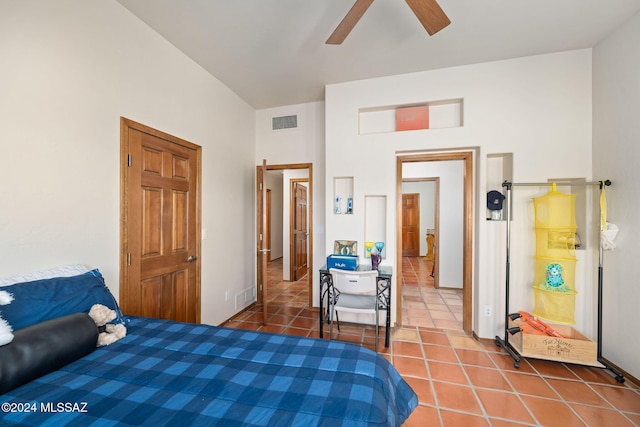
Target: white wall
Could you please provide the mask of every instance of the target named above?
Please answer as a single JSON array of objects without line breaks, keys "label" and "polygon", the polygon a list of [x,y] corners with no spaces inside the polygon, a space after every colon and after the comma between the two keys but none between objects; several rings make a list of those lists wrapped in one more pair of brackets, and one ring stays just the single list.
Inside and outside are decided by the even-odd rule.
[{"label": "white wall", "polygon": [[627,371],[636,378],[640,378],[640,331],[632,326],[640,301],[640,286],[637,279],[640,248],[638,241],[640,234],[640,170],[637,165],[640,158],[640,122],[638,118],[640,105],[640,14],[636,14],[626,25],[598,44],[593,50],[593,123],[593,165],[595,177],[612,179],[613,185],[606,190],[609,221],[619,227],[620,231],[615,241],[617,248],[604,253],[603,272],[603,356]]},{"label": "white wall", "polygon": [[[544,180],[548,177],[591,177],[591,50],[580,50],[569,52],[531,57],[330,85],[326,89],[326,185],[329,189],[334,176],[354,176],[354,204],[361,203],[365,194],[387,195],[387,253],[396,253],[396,155],[431,151],[477,150],[479,158],[474,159],[474,273],[473,284],[474,310],[473,329],[481,337],[490,338],[503,331],[504,280],[494,278],[503,270],[504,260],[499,248],[504,245],[486,219],[486,155],[494,153],[513,153],[514,181],[527,182]],[[455,128],[394,132],[358,135],[359,109],[409,104],[458,98],[464,98],[464,126]],[[518,280],[512,292],[526,294],[533,282],[533,270],[529,270],[526,260],[532,257],[535,244],[523,238],[512,253],[512,267]],[[326,227],[325,244],[344,236],[345,230],[357,230],[363,219],[356,209],[351,217],[329,215],[332,195],[328,193],[325,197]],[[525,237],[532,225],[521,213],[514,221],[514,232]],[[489,317],[479,316],[478,308],[485,305],[492,305],[494,315]],[[594,267],[589,260],[579,267],[589,270]],[[385,261],[395,267],[395,257],[387,257]],[[534,309],[531,299],[527,306],[514,308]],[[526,209],[526,198],[519,202]],[[396,319],[395,304],[391,318]],[[363,236],[357,235],[356,240],[363,241]],[[397,288],[395,276],[392,285]]]},{"label": "white wall", "polygon": [[461,159],[451,161],[425,162],[413,162],[403,164],[402,178],[440,177],[439,210],[438,251],[438,285],[443,288],[454,288],[463,289],[463,255],[464,241],[463,237],[464,221],[464,163]]},{"label": "white wall", "polygon": [[[261,163],[264,158],[269,165],[281,165],[305,163],[312,163],[313,173],[312,179],[313,205],[313,271],[309,271],[309,277],[313,284],[313,296],[316,306],[319,302],[317,286],[318,278],[317,270],[326,263],[324,232],[325,214],[324,210],[325,182],[324,168],[325,164],[324,147],[324,102],[314,102],[260,110],[256,111],[256,150],[255,159],[256,165]],[[272,130],[272,117],[297,115],[297,128],[277,130]]]},{"label": "white wall", "polygon": [[0,119],[2,158],[0,175],[0,276],[74,263],[100,268],[110,289],[117,297],[119,288],[120,117],[124,116],[202,146],[202,226],[208,230],[208,239],[202,241],[202,322],[216,324],[235,314],[232,302],[224,303],[224,292],[229,289],[232,295],[256,282],[254,270],[246,268],[243,260],[255,258],[254,186],[255,166],[254,140],[255,112],[251,107],[115,1],[60,0],[56,1],[0,1],[0,81],[3,85],[0,100]]},{"label": "white wall", "polygon": [[271,241],[270,245],[271,251],[270,255],[272,260],[282,258],[283,254],[283,223],[284,219],[283,208],[283,176],[282,171],[278,170],[279,171],[267,171],[267,188],[271,190]]}]

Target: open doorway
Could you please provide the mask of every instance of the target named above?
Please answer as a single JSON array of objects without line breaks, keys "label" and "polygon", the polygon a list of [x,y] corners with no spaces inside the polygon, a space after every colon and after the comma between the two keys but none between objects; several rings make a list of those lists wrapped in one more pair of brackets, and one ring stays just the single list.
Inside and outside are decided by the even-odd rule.
[{"label": "open doorway", "polygon": [[[265,233],[268,239],[269,261],[272,267],[277,264],[282,271],[280,276],[283,282],[296,281],[304,278],[308,284],[309,306],[312,306],[312,280],[307,271],[312,271],[313,245],[311,229],[313,224],[312,211],[312,196],[313,192],[312,175],[312,165],[308,163],[302,164],[265,165],[265,187],[268,192],[268,202],[264,212],[257,211],[259,216],[263,214],[267,217]],[[257,301],[263,303],[265,314],[268,300],[267,278],[262,279],[260,272],[262,266],[258,265]],[[260,256],[257,263],[260,264]]]},{"label": "open doorway", "polygon": [[[403,286],[405,275],[409,275],[414,266],[408,263],[409,259],[402,256],[403,240],[403,208],[402,204],[403,180],[418,181],[436,178],[441,178],[439,170],[450,163],[454,165],[451,172],[460,183],[451,189],[447,186],[446,198],[459,201],[459,207],[454,208],[443,206],[442,194],[446,180],[440,179],[439,191],[438,211],[446,215],[436,214],[440,219],[433,229],[420,226],[420,238],[427,245],[429,230],[433,234],[432,238],[435,246],[435,263],[430,265],[435,266],[434,275],[440,288],[460,288],[462,296],[462,330],[471,334],[472,324],[472,283],[471,279],[472,257],[472,222],[473,218],[472,199],[472,170],[473,152],[454,152],[449,153],[420,154],[397,157],[397,216],[398,220],[397,235],[398,242],[397,261],[397,322],[402,325],[403,301]],[[421,262],[426,261],[423,257],[413,259]],[[459,219],[455,219],[455,213],[459,214]]]}]

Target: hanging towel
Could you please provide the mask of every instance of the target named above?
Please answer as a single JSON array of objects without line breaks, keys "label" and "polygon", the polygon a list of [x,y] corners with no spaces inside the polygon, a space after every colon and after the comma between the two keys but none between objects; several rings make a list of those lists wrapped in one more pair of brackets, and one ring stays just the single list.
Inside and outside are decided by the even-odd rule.
[{"label": "hanging towel", "polygon": [[600,200],[600,210],[601,214],[600,223],[601,233],[600,244],[603,250],[613,250],[616,246],[614,242],[613,242],[619,230],[619,228],[614,224],[607,222],[607,208],[605,190],[605,182],[601,180],[600,187],[601,185]]}]

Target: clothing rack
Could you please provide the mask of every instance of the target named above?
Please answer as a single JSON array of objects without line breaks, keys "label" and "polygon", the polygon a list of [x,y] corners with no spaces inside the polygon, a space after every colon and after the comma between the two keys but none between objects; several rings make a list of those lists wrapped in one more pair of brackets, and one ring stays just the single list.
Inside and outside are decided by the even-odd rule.
[{"label": "clothing rack", "polygon": [[[519,369],[519,363],[522,357],[514,347],[509,342],[509,321],[510,263],[511,215],[511,207],[510,203],[512,187],[521,186],[551,186],[554,184],[557,186],[599,186],[600,192],[602,192],[605,186],[613,185],[610,180],[602,180],[604,181],[581,182],[553,182],[531,183],[516,183],[504,181],[502,186],[506,188],[506,193],[504,202],[507,207],[506,225],[506,274],[505,285],[506,289],[505,300],[505,327],[504,338],[496,335],[495,342],[497,346],[502,347],[510,354],[514,361],[514,367]],[[602,358],[602,308],[603,286],[603,249],[599,243],[598,287],[597,294],[597,361],[606,368],[610,370],[614,373],[616,381],[620,383],[624,383],[624,376],[612,366]],[[602,214],[602,207],[600,207],[600,214]]]}]

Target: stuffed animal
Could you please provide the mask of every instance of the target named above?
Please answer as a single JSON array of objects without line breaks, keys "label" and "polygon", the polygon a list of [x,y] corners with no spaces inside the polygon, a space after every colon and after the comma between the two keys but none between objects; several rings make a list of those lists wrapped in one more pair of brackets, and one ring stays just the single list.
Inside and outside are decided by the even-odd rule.
[{"label": "stuffed animal", "polygon": [[562,277],[562,267],[560,264],[552,263],[547,266],[546,271],[547,277],[546,282],[549,286],[554,287],[558,287],[564,284],[564,281]]},{"label": "stuffed animal", "polygon": [[99,334],[97,343],[97,347],[108,345],[122,338],[126,335],[126,327],[121,324],[110,324],[109,322],[115,319],[117,316],[115,311],[101,304],[94,304],[89,311],[89,315],[94,321],[98,327]]},{"label": "stuffed animal", "polygon": [[[10,324],[6,320],[2,318],[0,312],[0,346],[10,343],[13,340],[14,336],[12,332],[12,328]],[[10,304],[13,300],[13,296],[9,292],[5,291],[0,291],[0,306]]]}]

